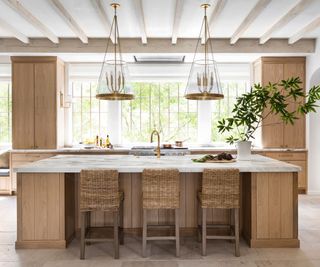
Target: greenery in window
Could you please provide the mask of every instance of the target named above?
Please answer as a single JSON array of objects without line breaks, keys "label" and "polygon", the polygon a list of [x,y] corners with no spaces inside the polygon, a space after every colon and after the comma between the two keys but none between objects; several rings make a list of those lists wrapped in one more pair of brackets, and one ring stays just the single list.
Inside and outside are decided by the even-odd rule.
[{"label": "greenery in window", "polygon": [[11,120],[12,122],[12,107],[11,86],[10,82],[0,82],[0,144],[3,145],[7,145],[11,143],[12,129]]},{"label": "greenery in window", "polygon": [[122,101],[122,132],[123,142],[150,142],[150,132],[155,128],[160,130],[162,141],[167,142],[171,142],[177,140],[183,140],[187,139],[191,142],[195,142],[197,135],[197,101],[189,101],[184,98],[184,92],[185,88],[183,84],[179,83],[132,83],[135,99],[132,101]]}]

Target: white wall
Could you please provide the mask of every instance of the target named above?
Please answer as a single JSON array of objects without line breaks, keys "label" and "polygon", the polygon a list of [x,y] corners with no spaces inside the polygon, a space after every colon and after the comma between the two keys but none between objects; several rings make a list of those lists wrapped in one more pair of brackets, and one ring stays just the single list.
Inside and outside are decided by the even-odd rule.
[{"label": "white wall", "polygon": [[[308,174],[308,194],[320,194],[320,108],[318,108],[317,113],[313,113],[308,116],[307,121],[307,146],[309,151]],[[307,70],[306,77],[306,85],[308,90],[311,86],[320,84],[320,42],[317,40],[316,49],[316,53],[311,55],[307,57],[306,70]]]}]

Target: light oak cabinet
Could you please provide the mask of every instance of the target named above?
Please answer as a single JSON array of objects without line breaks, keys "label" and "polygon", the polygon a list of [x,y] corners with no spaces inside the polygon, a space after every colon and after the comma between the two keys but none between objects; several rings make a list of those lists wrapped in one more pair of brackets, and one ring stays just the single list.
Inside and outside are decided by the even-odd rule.
[{"label": "light oak cabinet", "polygon": [[[305,123],[305,116],[301,116],[293,125],[286,124],[282,122],[279,115],[271,115],[263,121],[262,128],[262,146],[265,148],[305,148],[306,144]],[[300,77],[302,83],[301,87],[305,90],[305,57],[262,57],[254,63],[254,82],[264,85],[268,84],[269,82],[273,83],[281,81],[281,80],[293,77]],[[293,103],[289,103],[289,110],[294,110],[297,106]],[[269,111],[268,109],[265,112],[266,115]]]},{"label": "light oak cabinet", "polygon": [[31,149],[38,148],[42,149],[49,148],[57,148],[63,146],[63,109],[60,104],[60,94],[64,92],[64,64],[56,57],[12,57],[12,88],[13,130],[13,149]]}]

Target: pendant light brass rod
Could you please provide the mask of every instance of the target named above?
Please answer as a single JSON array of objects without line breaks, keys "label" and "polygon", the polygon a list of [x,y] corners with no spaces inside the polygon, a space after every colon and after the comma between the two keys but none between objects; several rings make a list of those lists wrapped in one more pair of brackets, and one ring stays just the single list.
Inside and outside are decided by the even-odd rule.
[{"label": "pendant light brass rod", "polygon": [[207,11],[206,13],[207,9],[207,7],[205,4],[204,9],[204,20],[205,28],[204,26],[205,32],[205,66],[204,81],[206,80],[208,83],[207,76]]},{"label": "pendant light brass rod", "polygon": [[109,47],[109,43],[111,39],[112,31],[112,29],[114,25],[114,20],[113,18],[110,30],[109,37],[107,41],[107,44],[106,49],[104,55],[102,66],[100,73],[100,76],[98,77],[103,77],[101,76],[103,73],[103,68],[106,61],[107,53]]},{"label": "pendant light brass rod", "polygon": [[114,48],[115,57],[113,58],[115,58],[115,62],[114,67],[115,65],[114,82],[115,86],[114,87],[116,92],[117,90],[117,59],[116,61],[117,57],[117,53],[116,55],[117,49],[116,50],[117,46],[117,41],[118,43],[117,36],[117,7],[116,5],[112,6],[114,7],[114,12],[115,24],[114,37],[115,41]]},{"label": "pendant light brass rod", "polygon": [[[200,44],[201,38],[201,34],[204,24],[204,19],[202,20],[202,24],[200,30],[200,31],[197,42],[195,51],[197,51]],[[196,55],[196,53],[194,53],[194,54],[190,70],[187,83],[188,85],[191,77],[190,76],[190,74],[192,69],[195,61]],[[185,96],[187,92],[185,89]],[[202,93],[201,89],[198,90]]]}]

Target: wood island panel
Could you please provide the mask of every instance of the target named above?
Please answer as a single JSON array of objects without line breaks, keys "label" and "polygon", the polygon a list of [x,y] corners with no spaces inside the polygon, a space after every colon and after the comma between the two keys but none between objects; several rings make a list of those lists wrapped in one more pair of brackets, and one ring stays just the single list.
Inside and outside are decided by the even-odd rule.
[{"label": "wood island panel", "polygon": [[[79,174],[39,173],[18,173],[18,234],[16,248],[47,248],[65,247],[75,234],[79,234]],[[250,247],[299,247],[297,227],[297,173],[241,173],[241,187],[242,197],[240,203],[241,232]],[[124,227],[126,233],[140,234],[142,225],[142,208],[141,173],[120,173],[120,188],[124,193]],[[195,235],[198,219],[198,212],[197,193],[201,187],[201,173],[180,173],[180,223],[182,235]],[[149,222],[156,225],[169,224],[174,224],[173,210],[155,210],[149,213]],[[229,210],[216,209],[211,211],[206,223],[225,224],[230,224],[230,214]],[[112,225],[112,215],[107,212],[93,212],[91,216],[91,226],[103,226]]]}]

